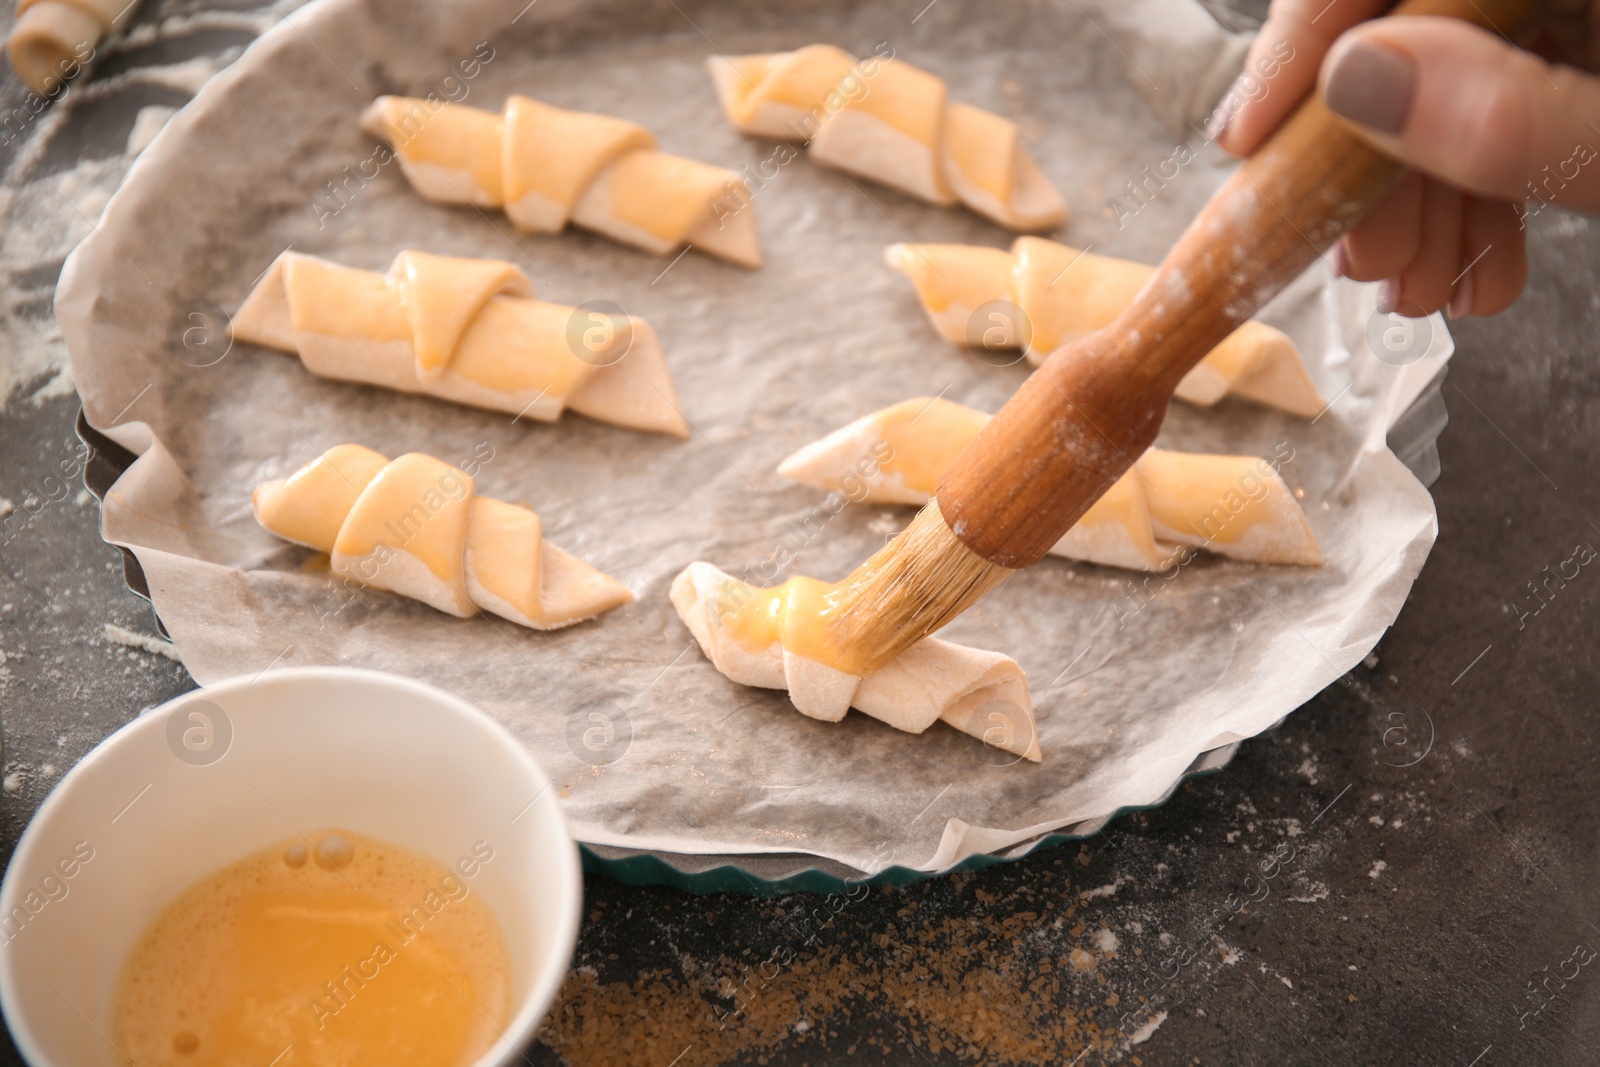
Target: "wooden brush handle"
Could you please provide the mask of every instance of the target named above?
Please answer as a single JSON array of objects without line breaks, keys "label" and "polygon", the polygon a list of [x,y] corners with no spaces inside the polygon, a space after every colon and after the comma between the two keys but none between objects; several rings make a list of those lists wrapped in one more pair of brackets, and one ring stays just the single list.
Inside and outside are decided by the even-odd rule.
[{"label": "wooden brush handle", "polygon": [[[1108,327],[1057,350],[1037,369],[944,475],[936,498],[954,536],[987,561],[1014,570],[1035,563],[1155,440],[1177,383],[1197,362],[1311,264],[1375,205],[1403,175],[1406,168],[1362,139],[1313,92],[1271,138],[1234,173],[1201,211],[1130,306]],[[1452,16],[1507,33],[1521,27],[1535,8],[1535,0],[1406,0],[1393,13]]]}]

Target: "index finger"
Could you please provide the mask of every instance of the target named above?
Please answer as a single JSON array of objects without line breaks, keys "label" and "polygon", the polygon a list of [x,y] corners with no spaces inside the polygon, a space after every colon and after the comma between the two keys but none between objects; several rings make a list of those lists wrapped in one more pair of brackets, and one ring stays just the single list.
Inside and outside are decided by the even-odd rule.
[{"label": "index finger", "polygon": [[1208,134],[1222,149],[1238,156],[1249,155],[1280,124],[1315,84],[1322,59],[1336,39],[1350,27],[1379,15],[1390,7],[1392,0],[1273,0],[1267,19],[1251,45],[1241,74],[1224,96],[1208,127]]}]

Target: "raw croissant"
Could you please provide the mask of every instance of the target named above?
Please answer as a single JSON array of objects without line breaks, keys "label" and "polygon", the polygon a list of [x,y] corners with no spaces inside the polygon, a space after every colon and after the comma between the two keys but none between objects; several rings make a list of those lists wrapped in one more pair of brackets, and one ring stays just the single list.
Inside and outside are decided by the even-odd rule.
[{"label": "raw croissant", "polygon": [[972,106],[948,101],[944,80],[901,61],[871,57],[861,61],[834,46],[816,44],[792,52],[710,57],[708,66],[727,117],[741,133],[790,141],[806,141],[814,161],[875,180],[937,205],[961,204],[1001,225],[1018,230],[1047,229],[1066,221],[1067,205],[1024,148],[1014,122]]},{"label": "raw croissant", "polygon": [[744,685],[787,690],[797,711],[824,721],[840,721],[851,706],[902,731],[922,733],[938,719],[994,747],[1037,762],[1041,757],[1026,675],[1012,658],[927,637],[874,673],[860,678],[789,650],[781,640],[744,625],[747,620],[739,608],[777,590],[758,590],[734,579],[709,563],[695,562],[676,577],[669,591],[674,607],[714,666],[732,681]]},{"label": "raw croissant", "polygon": [[347,443],[333,448],[285,480],[263,483],[252,495],[257,521],[272,534],[329,554],[332,572],[361,584],[392,591],[461,618],[485,610],[523,626],[546,631],[571,625],[633,600],[632,592],[615,580],[543,540],[539,516],[527,508],[474,494],[472,478],[448,463],[414,452],[392,461],[365,447]]},{"label": "raw croissant", "polygon": [[[1252,562],[1319,566],[1323,561],[1317,541],[1292,493],[1270,463],[1258,457],[1179,453],[1152,448],[1092,506],[1050,551],[1055,555],[1110,566],[1153,571],[1168,568],[1185,545]],[[778,468],[779,473],[807,485],[838,491],[851,501],[921,505],[934,496],[941,475],[992,416],[940,398],[916,398],[872,413],[791,454]]]},{"label": "raw croissant", "polygon": [[52,95],[93,56],[100,41],[124,27],[137,4],[131,0],[18,0],[17,18],[7,42],[8,57],[12,67],[28,87],[41,96]]},{"label": "raw croissant", "polygon": [[512,95],[499,115],[479,109],[412,98],[380,96],[362,116],[362,129],[392,146],[407,179],[422,198],[443,203],[502,208],[518,229],[553,234],[571,223],[657,254],[670,254],[686,244],[748,267],[761,266],[754,210],[717,213],[712,206],[725,197],[749,196],[742,179],[733,171],[658,151],[654,136],[642,126],[613,117],[558,108],[526,97]]},{"label": "raw croissant", "polygon": [[399,253],[387,274],[344,267],[316,257],[285,251],[271,266],[231,321],[234,338],[299,354],[307,369],[319,376],[371,384],[552,422],[567,408],[602,422],[687,437],[687,424],[677,407],[675,388],[655,334],[643,320],[534,300],[532,284],[518,268],[500,261],[454,258],[409,251]]},{"label": "raw croissant", "polygon": [[[942,244],[895,244],[886,249],[886,261],[909,277],[935,326],[948,341],[973,347],[1025,349],[1030,363],[1037,364],[1063,344],[1109,324],[1128,305],[1155,269],[1146,265],[1084,252],[1039,237],[1020,237],[1009,252],[981,246]],[[1239,327],[1182,379],[1175,395],[1195,405],[1210,406],[1230,393],[1304,417],[1316,417],[1325,406],[1292,341],[1279,330],[1252,320]]]}]

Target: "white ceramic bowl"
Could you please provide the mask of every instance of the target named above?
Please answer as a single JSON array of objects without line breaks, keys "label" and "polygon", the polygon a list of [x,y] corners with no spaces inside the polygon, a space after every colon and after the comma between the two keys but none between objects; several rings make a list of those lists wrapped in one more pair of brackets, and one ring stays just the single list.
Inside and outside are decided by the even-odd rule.
[{"label": "white ceramic bowl", "polygon": [[110,736],[62,779],[26,829],[0,887],[0,1003],[17,1046],[34,1067],[89,1067],[124,1063],[109,1042],[112,999],[121,963],[144,928],[177,893],[218,868],[300,831],[338,826],[409,847],[452,867],[482,841],[495,851],[469,883],[493,909],[507,938],[513,970],[513,1016],[502,1037],[476,1067],[512,1063],[532,1035],[560,986],[574,947],[582,909],[579,859],[547,777],[509,733],[471,705],[438,689],[396,676],[341,667],[272,671],[199,690],[146,713]]}]

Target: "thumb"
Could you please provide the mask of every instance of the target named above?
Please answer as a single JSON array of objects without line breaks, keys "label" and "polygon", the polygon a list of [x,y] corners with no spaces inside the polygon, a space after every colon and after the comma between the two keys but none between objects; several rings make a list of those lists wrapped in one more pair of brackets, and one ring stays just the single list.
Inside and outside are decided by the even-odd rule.
[{"label": "thumb", "polygon": [[1504,38],[1458,19],[1399,15],[1363,24],[1345,33],[1331,49],[1321,69],[1320,85],[1326,104],[1378,148],[1446,182],[1485,197],[1516,201],[1533,198],[1580,210],[1600,211],[1600,80],[1567,67],[1551,65],[1509,44]]}]

